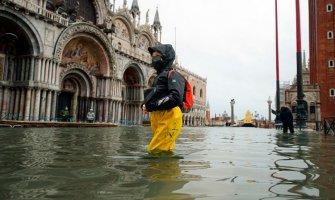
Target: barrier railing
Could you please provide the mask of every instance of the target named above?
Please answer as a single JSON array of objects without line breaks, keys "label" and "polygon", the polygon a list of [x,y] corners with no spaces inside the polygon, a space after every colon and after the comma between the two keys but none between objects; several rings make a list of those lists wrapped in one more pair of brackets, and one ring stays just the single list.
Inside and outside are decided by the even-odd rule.
[{"label": "barrier railing", "polygon": [[331,132],[334,134],[335,132],[335,117],[330,117],[328,118],[324,118],[323,123],[323,125],[324,133],[327,134]]}]

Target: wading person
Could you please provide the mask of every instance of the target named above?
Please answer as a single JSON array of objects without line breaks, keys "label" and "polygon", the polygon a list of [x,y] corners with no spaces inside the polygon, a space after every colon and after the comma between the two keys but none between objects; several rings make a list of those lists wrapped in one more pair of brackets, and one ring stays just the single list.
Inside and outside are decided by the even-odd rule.
[{"label": "wading person", "polygon": [[283,133],[287,133],[289,128],[290,132],[290,133],[294,133],[293,120],[293,116],[291,110],[287,107],[283,106],[282,108],[281,106],[279,117],[280,115],[280,118],[283,124]]},{"label": "wading person", "polygon": [[181,108],[183,104],[183,99],[185,84],[185,79],[181,74],[174,70],[172,70],[172,65],[175,58],[175,52],[171,45],[167,44],[163,44],[152,47],[149,47],[148,50],[152,57],[152,65],[157,72],[157,76],[154,81],[152,88],[147,89],[144,93],[145,100],[142,108],[145,113],[150,111],[150,120],[153,136],[149,145],[148,146],[149,156],[172,156],[175,146],[175,142],[181,131],[182,125],[182,113]]}]

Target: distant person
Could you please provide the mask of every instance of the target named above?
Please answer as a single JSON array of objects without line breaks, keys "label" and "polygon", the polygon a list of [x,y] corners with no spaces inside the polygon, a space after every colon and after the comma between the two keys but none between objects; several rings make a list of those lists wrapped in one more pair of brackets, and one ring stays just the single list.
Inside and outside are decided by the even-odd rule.
[{"label": "distant person", "polygon": [[156,156],[173,155],[173,151],[175,147],[175,142],[181,131],[182,125],[182,112],[181,107],[183,104],[183,99],[185,84],[186,83],[184,77],[178,72],[174,70],[172,72],[172,67],[175,57],[175,52],[171,44],[162,44],[148,48],[152,58],[152,65],[157,73],[153,86],[145,91],[144,94],[145,99],[142,107],[144,114],[150,111],[150,119],[153,136],[149,145],[148,146],[149,156]]},{"label": "distant person", "polygon": [[70,115],[67,105],[64,110],[61,111],[61,115],[62,121],[66,121],[65,122],[69,121],[70,117]]},{"label": "distant person", "polygon": [[294,133],[293,120],[293,116],[291,111],[288,107],[284,106],[282,108],[281,106],[279,117],[280,115],[280,118],[283,124],[283,133],[287,133],[289,128],[290,132],[290,133]]},{"label": "distant person", "polygon": [[91,123],[93,123],[95,119],[95,114],[92,108],[91,108],[87,114],[87,121]]}]

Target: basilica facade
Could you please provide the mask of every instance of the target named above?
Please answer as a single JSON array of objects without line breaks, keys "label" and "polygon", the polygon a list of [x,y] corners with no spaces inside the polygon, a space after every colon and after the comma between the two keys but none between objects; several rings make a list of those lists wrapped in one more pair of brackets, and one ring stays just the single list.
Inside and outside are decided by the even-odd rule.
[{"label": "basilica facade", "polygon": [[[1,120],[50,121],[58,121],[63,110],[68,109],[71,121],[78,122],[85,121],[87,112],[92,108],[96,115],[96,122],[108,122],[120,124],[141,124],[144,118],[140,107],[143,102],[143,91],[151,85],[156,75],[155,71],[151,66],[151,57],[147,50],[148,47],[161,43],[162,28],[157,9],[153,23],[149,23],[149,12],[146,12],[145,23],[141,24],[141,14],[137,0],[133,0],[132,5],[128,6],[127,1],[123,1],[123,5],[116,10],[115,5],[103,0],[79,0],[75,1],[55,0],[0,0],[0,106]],[[184,114],[184,124],[195,126],[204,126],[206,106],[206,88],[207,80],[181,67],[176,64],[176,69],[181,71],[193,86],[195,103],[194,108],[190,113]]]}]

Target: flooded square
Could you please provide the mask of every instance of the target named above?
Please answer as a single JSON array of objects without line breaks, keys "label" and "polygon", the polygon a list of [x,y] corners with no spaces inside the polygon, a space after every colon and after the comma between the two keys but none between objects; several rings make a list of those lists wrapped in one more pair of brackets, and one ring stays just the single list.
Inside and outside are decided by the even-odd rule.
[{"label": "flooded square", "polygon": [[335,145],[335,136],[331,135],[326,136],[315,132],[298,132],[294,134],[282,134],[279,130],[271,129],[219,127],[203,128],[184,127],[180,136],[177,141],[175,154],[184,158],[182,159],[167,158],[153,159],[144,158],[147,152],[146,148],[151,138],[151,127],[133,126],[131,127],[103,128],[0,128],[0,199],[130,199],[331,199],[335,198],[335,161],[334,157]]}]

